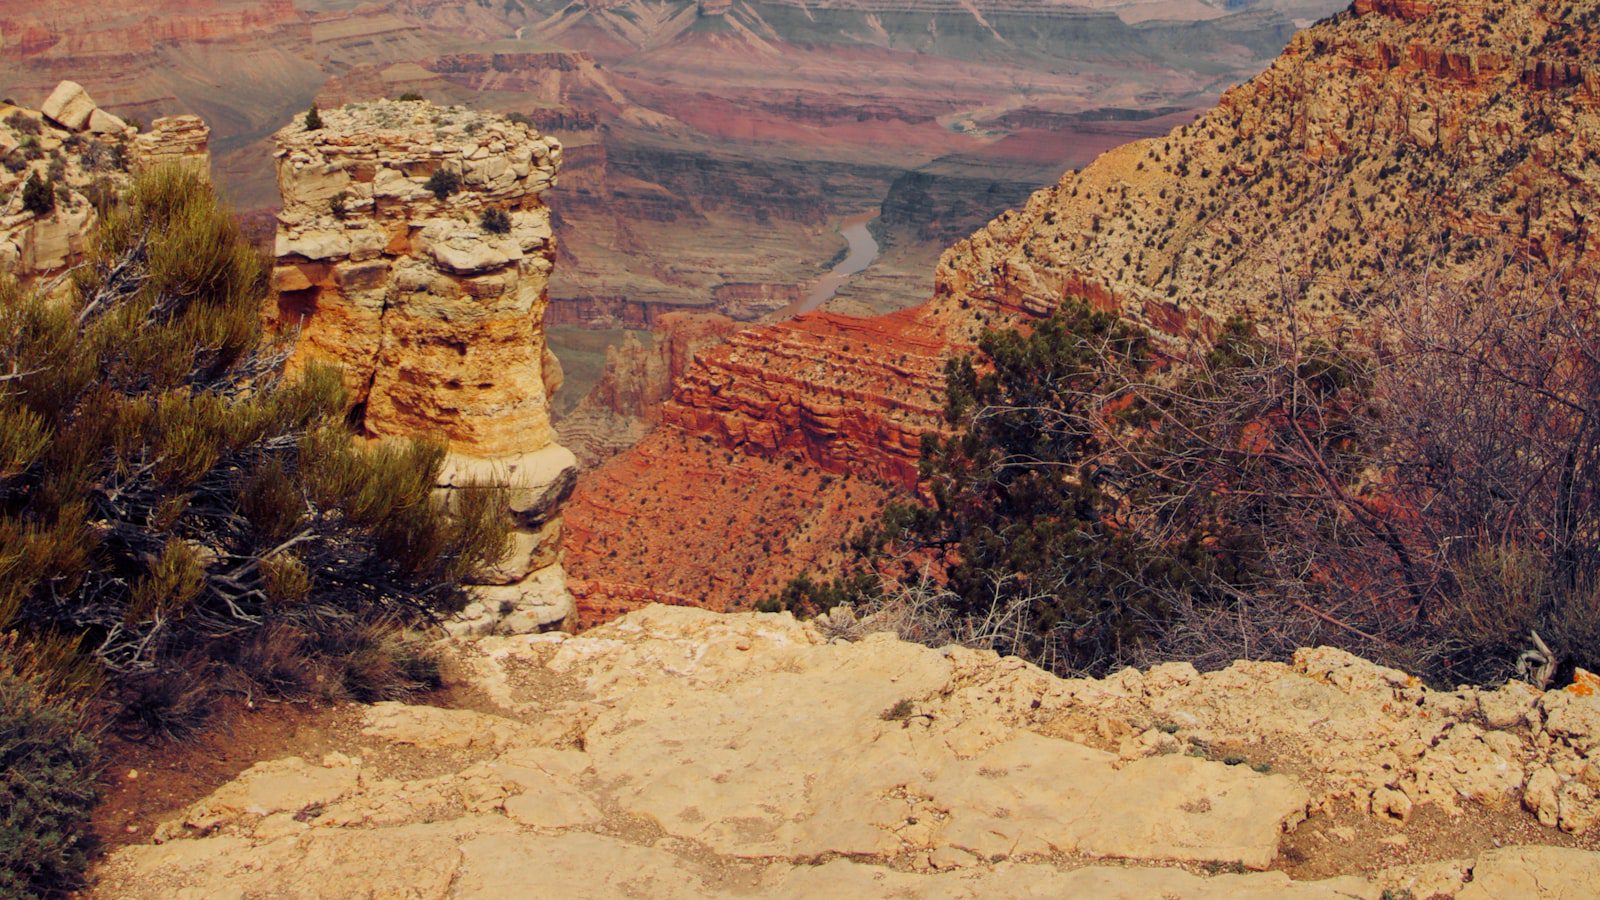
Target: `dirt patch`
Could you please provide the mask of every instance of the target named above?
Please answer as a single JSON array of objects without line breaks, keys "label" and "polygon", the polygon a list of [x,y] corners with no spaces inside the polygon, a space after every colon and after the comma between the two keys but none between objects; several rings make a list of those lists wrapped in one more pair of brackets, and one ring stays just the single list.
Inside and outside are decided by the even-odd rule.
[{"label": "dirt patch", "polygon": [[[101,801],[92,818],[93,831],[103,854],[130,843],[146,843],[155,827],[221,787],[255,763],[292,756],[315,760],[334,750],[350,752],[353,747],[383,760],[397,777],[421,777],[447,770],[456,761],[454,753],[425,753],[361,735],[364,706],[356,703],[296,702],[258,702],[253,705],[231,697],[212,711],[211,725],[201,736],[185,741],[162,739],[134,740],[111,732],[101,740],[106,766],[101,778]],[[502,714],[479,689],[452,675],[447,666],[445,686],[409,702],[450,709],[467,709]]]},{"label": "dirt patch", "polygon": [[102,801],[91,820],[94,832],[106,852],[128,843],[146,842],[157,824],[217,789],[256,762],[294,755],[317,758],[353,737],[359,728],[359,706],[268,702],[251,705],[232,698],[213,711],[212,727],[192,741],[153,739],[138,741],[112,734],[101,741],[108,764],[102,776]]},{"label": "dirt patch", "polygon": [[1461,814],[1453,816],[1433,805],[1418,806],[1404,824],[1390,824],[1367,814],[1348,809],[1332,815],[1314,815],[1285,836],[1273,868],[1284,871],[1296,880],[1314,880],[1348,874],[1369,875],[1389,867],[1472,858],[1500,846],[1541,845],[1600,851],[1600,833],[1580,837],[1542,825],[1518,805],[1509,804],[1499,809],[1464,801]]}]

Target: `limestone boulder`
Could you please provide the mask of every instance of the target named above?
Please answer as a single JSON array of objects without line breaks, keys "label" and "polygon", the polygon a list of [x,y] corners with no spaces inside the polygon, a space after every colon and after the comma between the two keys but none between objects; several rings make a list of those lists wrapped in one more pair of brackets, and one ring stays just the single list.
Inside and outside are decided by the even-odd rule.
[{"label": "limestone boulder", "polygon": [[120,135],[126,132],[129,126],[124,120],[117,116],[104,110],[96,108],[90,115],[87,125],[88,130],[95,134],[114,135]]},{"label": "limestone boulder", "polygon": [[62,127],[72,131],[82,131],[89,127],[90,120],[97,109],[95,102],[81,85],[72,81],[61,81],[40,108],[44,115]]}]

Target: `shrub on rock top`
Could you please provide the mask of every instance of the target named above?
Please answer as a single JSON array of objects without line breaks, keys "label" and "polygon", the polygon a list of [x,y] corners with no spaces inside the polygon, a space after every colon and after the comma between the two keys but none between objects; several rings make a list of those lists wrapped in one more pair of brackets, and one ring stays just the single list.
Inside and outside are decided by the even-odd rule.
[{"label": "shrub on rock top", "polygon": [[439,169],[433,173],[424,185],[438,200],[443,201],[460,189],[460,177],[455,171],[448,169]]},{"label": "shrub on rock top", "polygon": [[508,233],[511,227],[511,220],[509,214],[503,209],[492,207],[484,210],[480,218],[480,225],[484,231],[494,234],[501,235]]},{"label": "shrub on rock top", "polygon": [[54,211],[56,204],[56,192],[53,182],[48,178],[42,178],[36,173],[29,177],[23,188],[22,204],[25,211],[35,215],[46,215]]}]

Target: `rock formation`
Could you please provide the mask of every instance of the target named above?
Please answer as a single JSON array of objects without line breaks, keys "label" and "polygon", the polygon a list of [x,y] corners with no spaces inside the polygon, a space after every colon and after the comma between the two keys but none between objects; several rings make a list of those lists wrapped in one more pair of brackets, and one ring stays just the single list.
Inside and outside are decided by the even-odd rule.
[{"label": "rock formation", "polygon": [[607,348],[604,369],[597,384],[557,426],[563,443],[572,450],[586,470],[636,444],[644,434],[661,420],[662,405],[670,396],[674,386],[701,352],[719,344],[739,328],[731,318],[713,313],[670,312],[660,316],[648,347],[629,332],[621,344]]},{"label": "rock formation", "polygon": [[[196,116],[158,118],[144,134],[97,106],[86,90],[74,81],[62,81],[35,111],[0,101],[0,245],[0,268],[24,281],[59,273],[82,260],[98,217],[91,197],[104,197],[127,186],[130,174],[167,164],[188,165],[209,174],[208,129]],[[28,208],[24,188],[33,179],[46,186],[50,209]]]},{"label": "rock formation", "polygon": [[1268,71],[1225,94],[1215,109],[1165,138],[1133,142],[1106,155],[950,250],[939,266],[936,303],[946,321],[970,331],[972,307],[1013,315],[1047,313],[1067,294],[1079,294],[1172,334],[1239,312],[1274,320],[1287,302],[1301,315],[1351,320],[1397,270],[1446,259],[1458,263],[1496,248],[1537,269],[1591,271],[1600,257],[1600,234],[1589,221],[1600,202],[1600,39],[1592,9],[1546,0],[1502,4],[1362,2],[1300,33]]},{"label": "rock formation", "polygon": [[[582,635],[491,637],[455,644],[464,678],[481,699],[469,710],[378,703],[318,758],[265,759],[158,828],[151,842],[119,849],[100,868],[89,896],[142,898],[180,895],[633,896],[1041,896],[1570,898],[1590,895],[1600,880],[1595,784],[1600,778],[1600,697],[1569,690],[1428,691],[1407,676],[1330,649],[1303,649],[1291,664],[1243,663],[1203,676],[1181,663],[1099,680],[1060,680],[1013,658],[957,647],[930,649],[882,633],[851,640],[791,617],[652,607]],[[1541,806],[1554,793],[1558,829],[1540,830],[1521,806]]]},{"label": "rock formation", "polygon": [[553,185],[563,155],[559,142],[501,117],[418,102],[381,101],[322,111],[320,129],[299,120],[277,132],[277,166],[282,198],[268,321],[278,332],[298,336],[291,367],[316,358],[341,364],[360,432],[370,437],[437,435],[448,439],[451,451],[439,487],[459,491],[503,477],[509,484],[516,529],[512,556],[475,587],[477,599],[451,628],[459,632],[527,631],[557,624],[573,612],[559,560],[560,507],[575,479],[574,457],[553,439],[548,396],[560,383],[560,367],[544,341],[543,316],[556,249],[549,213],[540,196]]},{"label": "rock formation", "polygon": [[[640,584],[687,584],[706,570],[739,570],[744,551],[731,546],[686,560],[673,551],[679,537],[618,516],[619,498],[640,498],[660,490],[663,471],[695,471],[703,486],[701,500],[715,517],[744,496],[734,472],[787,455],[795,468],[851,473],[904,486],[914,479],[919,435],[940,426],[943,361],[970,348],[981,330],[1051,313],[1066,296],[1078,296],[1171,335],[1203,330],[1234,312],[1276,320],[1286,313],[1351,322],[1395,267],[1481,256],[1498,246],[1535,270],[1593,271],[1600,258],[1600,233],[1591,222],[1600,203],[1600,31],[1589,8],[1545,0],[1500,4],[1375,2],[1363,2],[1300,33],[1268,71],[1226,93],[1213,111],[1171,133],[1113,149],[952,248],[940,260],[931,301],[910,311],[871,319],[816,316],[742,334],[686,371],[659,432],[599,470],[571,508],[574,572],[585,578]],[[758,564],[753,581],[765,590],[820,560],[780,554]],[[783,528],[810,517],[809,506],[789,510],[780,496],[759,515]],[[750,604],[762,595],[729,588],[710,604]],[[758,527],[743,542],[783,542],[784,531]]]}]

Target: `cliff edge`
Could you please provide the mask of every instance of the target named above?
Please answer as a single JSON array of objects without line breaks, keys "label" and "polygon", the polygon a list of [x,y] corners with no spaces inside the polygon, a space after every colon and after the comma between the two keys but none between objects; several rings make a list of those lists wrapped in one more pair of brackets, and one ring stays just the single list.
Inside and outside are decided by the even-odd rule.
[{"label": "cliff edge", "polygon": [[577,637],[553,633],[454,642],[463,678],[478,699],[469,710],[382,703],[364,710],[358,734],[320,758],[264,760],[159,828],[150,843],[119,849],[100,869],[92,897],[259,896],[843,896],[1384,897],[1581,897],[1600,882],[1594,785],[1600,781],[1600,699],[1591,688],[1430,691],[1408,676],[1331,649],[1303,649],[1291,664],[1242,663],[1202,676],[1183,663],[1096,680],[1061,680],[1015,659],[953,646],[935,650],[882,633],[846,641],[834,625],[797,622],[786,614],[737,615],[655,605]]}]

